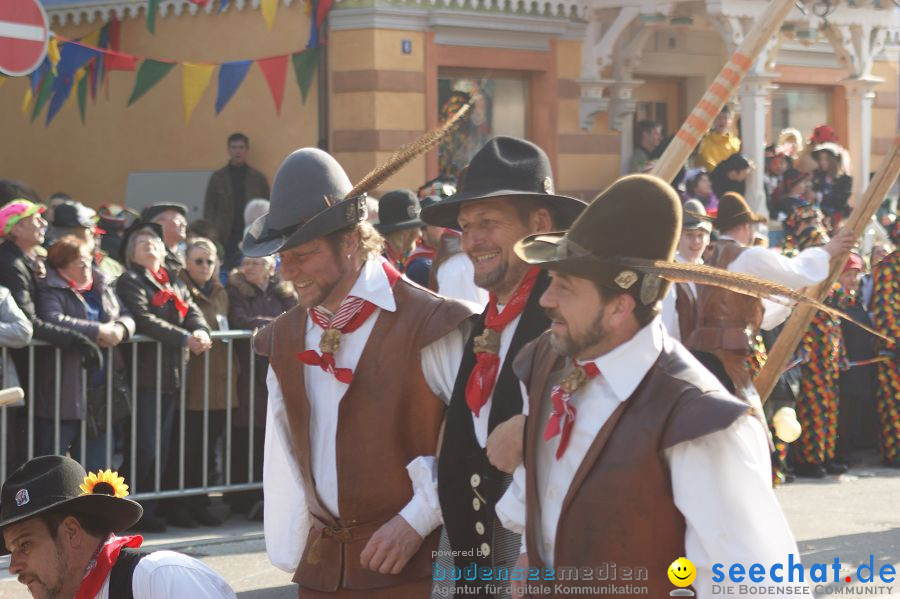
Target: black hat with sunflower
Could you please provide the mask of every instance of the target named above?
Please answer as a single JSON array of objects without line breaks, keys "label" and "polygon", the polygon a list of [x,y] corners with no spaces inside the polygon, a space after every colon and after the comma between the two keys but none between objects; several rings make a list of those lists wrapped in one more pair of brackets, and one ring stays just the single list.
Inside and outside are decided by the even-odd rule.
[{"label": "black hat with sunflower", "polygon": [[[0,491],[0,535],[5,527],[51,511],[60,511],[66,514],[91,516],[113,533],[118,533],[130,527],[140,519],[144,509],[136,502],[126,498],[128,486],[124,484],[124,478],[109,470],[87,474],[79,463],[69,457],[52,455],[33,458],[18,469],[4,482]],[[0,555],[7,555],[9,551],[0,537]]]}]

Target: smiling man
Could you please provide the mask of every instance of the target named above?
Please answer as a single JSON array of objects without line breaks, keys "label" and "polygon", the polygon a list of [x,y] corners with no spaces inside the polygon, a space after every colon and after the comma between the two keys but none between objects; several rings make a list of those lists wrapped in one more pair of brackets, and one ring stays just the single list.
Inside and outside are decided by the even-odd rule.
[{"label": "smiling man", "polygon": [[[449,551],[456,552],[456,559],[439,560],[440,566],[464,568],[474,562],[479,567],[510,567],[518,556],[519,536],[503,528],[496,520],[493,509],[510,483],[510,475],[491,464],[486,446],[513,457],[505,469],[511,473],[521,458],[523,400],[511,364],[519,349],[546,329],[549,323],[537,301],[549,282],[547,276],[519,259],[512,250],[516,241],[524,236],[568,226],[585,206],[580,200],[555,194],[549,159],[539,147],[522,139],[497,136],[480,149],[471,161],[456,194],[423,210],[422,219],[431,226],[458,227],[462,232],[462,247],[474,264],[474,284],[489,291],[490,301],[472,331],[457,375],[442,443],[438,472],[438,487]],[[489,597],[488,588],[503,587],[500,583],[475,580],[454,582],[458,593]],[[505,441],[488,446],[488,437],[499,427],[506,427]],[[511,459],[501,454],[489,456],[499,464]],[[495,594],[508,597],[509,586]]]},{"label": "smiling man", "polygon": [[265,540],[272,563],[294,573],[301,599],[323,597],[381,599],[420,599],[430,591],[432,552],[437,550],[440,515],[432,470],[445,408],[451,393],[470,312],[463,304],[441,297],[412,283],[381,257],[383,239],[366,221],[365,195],[347,197],[353,186],[336,160],[323,151],[307,147],[288,155],[275,176],[270,212],[251,225],[242,247],[244,254],[255,258],[279,252],[282,277],[295,285],[299,303],[260,332],[254,342],[258,352],[269,357],[268,402],[263,479],[265,498]]},{"label": "smiling man", "polygon": [[618,181],[596,198],[567,233],[535,234],[516,244],[516,254],[528,263],[550,271],[553,279],[540,300],[552,322],[550,330],[522,349],[513,366],[527,391],[529,414],[525,440],[526,510],[522,509],[521,490],[512,486],[496,509],[505,526],[525,526],[523,553],[516,565],[543,568],[593,568],[608,564],[646,569],[649,578],[633,584],[648,587],[647,597],[665,597],[673,587],[666,574],[673,560],[684,555],[697,567],[696,596],[710,598],[713,562],[771,564],[798,550],[771,489],[770,466],[765,428],[746,403],[734,397],[679,344],[669,337],[656,313],[669,285],[655,273],[676,272],[689,279],[696,266],[672,262],[681,226],[681,205],[675,190],[658,178],[633,174]]}]

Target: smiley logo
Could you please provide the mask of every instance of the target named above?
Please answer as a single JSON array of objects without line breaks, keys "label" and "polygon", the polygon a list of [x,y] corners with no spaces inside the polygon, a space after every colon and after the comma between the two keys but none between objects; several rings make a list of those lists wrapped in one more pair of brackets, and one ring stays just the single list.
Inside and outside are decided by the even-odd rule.
[{"label": "smiley logo", "polygon": [[692,584],[696,577],[696,569],[693,563],[685,557],[678,557],[669,567],[667,572],[669,579],[674,586],[681,587],[686,587]]}]

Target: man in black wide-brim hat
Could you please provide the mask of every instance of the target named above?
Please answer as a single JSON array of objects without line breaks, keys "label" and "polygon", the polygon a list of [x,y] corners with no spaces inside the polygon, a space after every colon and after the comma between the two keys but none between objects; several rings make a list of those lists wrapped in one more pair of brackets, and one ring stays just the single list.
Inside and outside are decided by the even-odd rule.
[{"label": "man in black wide-brim hat", "polygon": [[[521,260],[552,273],[552,281],[540,299],[551,320],[551,328],[519,353],[513,368],[527,390],[529,412],[525,444],[525,550],[517,565],[542,569],[591,571],[604,564],[618,566],[618,581],[634,580],[640,596],[663,597],[676,587],[692,584],[700,597],[711,596],[713,564],[761,564],[765,572],[775,563],[799,562],[798,550],[771,487],[771,471],[765,426],[746,402],[731,395],[685,348],[669,337],[659,317],[659,304],[670,284],[661,277],[736,285],[740,276],[673,260],[682,220],[681,200],[671,186],[654,176],[634,175],[622,178],[597,197],[567,232],[531,235],[514,248]],[[500,516],[523,513],[519,489],[511,488],[498,507]],[[561,597],[556,584],[532,585],[530,597]],[[582,581],[566,597],[596,597],[596,587]]]},{"label": "man in black wide-brim hat", "polygon": [[383,239],[366,221],[365,195],[348,197],[353,187],[337,160],[321,150],[306,147],[286,157],[273,182],[270,213],[252,224],[241,247],[244,255],[256,257],[279,253],[283,277],[295,285],[299,303],[256,335],[255,349],[270,359],[268,409],[263,479],[265,495],[265,538],[270,559],[278,567],[294,572],[301,598],[421,599],[431,591],[432,553],[437,550],[440,511],[431,474],[440,431],[461,354],[470,310],[459,302],[443,298],[412,283],[381,257]]},{"label": "man in black wide-brim hat", "polygon": [[[520,536],[507,530],[497,521],[493,508],[510,483],[512,471],[521,460],[523,405],[519,384],[510,367],[519,349],[546,329],[550,323],[537,302],[549,282],[546,274],[522,261],[513,252],[513,244],[523,236],[568,226],[586,205],[580,200],[556,194],[549,158],[538,146],[525,140],[499,136],[486,143],[472,158],[456,194],[423,210],[422,219],[429,225],[459,228],[462,232],[462,247],[474,265],[474,283],[490,292],[489,301],[468,339],[451,400],[440,454],[438,488],[446,534],[455,559],[439,560],[439,568],[509,568],[517,559]],[[509,591],[508,583],[466,579],[452,582],[458,594],[506,597]],[[491,443],[487,439],[498,430]],[[502,469],[491,464],[491,457]]]},{"label": "man in black wide-brim hat", "polygon": [[76,462],[67,456],[38,456],[19,468],[4,482],[0,494],[0,555],[10,555],[9,572],[28,588],[31,595],[38,599],[106,598],[161,599],[188,597],[215,599],[235,599],[235,593],[219,575],[197,559],[170,551],[143,553],[134,551],[144,540],[139,536],[116,536],[141,518],[142,508],[138,503],[127,498],[128,488],[123,478],[108,470],[89,474]]}]

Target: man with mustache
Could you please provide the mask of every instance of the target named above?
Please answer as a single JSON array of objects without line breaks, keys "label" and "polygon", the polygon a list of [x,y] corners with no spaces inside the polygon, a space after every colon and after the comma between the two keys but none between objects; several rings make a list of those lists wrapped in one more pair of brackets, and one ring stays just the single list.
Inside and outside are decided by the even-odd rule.
[{"label": "man with mustache", "polygon": [[[772,491],[766,429],[747,403],[730,395],[681,345],[670,338],[658,317],[659,303],[669,286],[660,276],[675,272],[688,280],[703,267],[672,261],[681,227],[681,204],[672,187],[656,177],[633,175],[620,179],[595,199],[568,232],[532,235],[515,245],[518,257],[551,273],[551,282],[539,301],[551,318],[551,329],[523,349],[513,365],[528,394],[529,414],[525,440],[526,510],[523,552],[516,566],[544,568],[596,568],[604,564],[646,569],[647,578],[633,584],[648,588],[647,596],[662,597],[673,588],[667,575],[670,564],[681,555],[692,561],[698,572],[694,588],[700,598],[710,597],[714,562],[772,565],[798,550]],[[521,525],[522,504],[513,487],[496,508],[504,523]],[[554,584],[547,584],[551,594],[531,593],[533,597],[556,597]],[[723,271],[716,276],[732,283],[735,276]],[[595,596],[577,592],[565,596]],[[513,589],[519,594],[522,580]]]},{"label": "man with mustache", "polygon": [[[437,574],[453,567],[461,569],[511,567],[517,556],[519,539],[497,523],[493,509],[510,483],[511,476],[490,463],[489,457],[499,463],[512,462],[509,472],[521,461],[522,428],[524,421],[522,396],[512,368],[512,360],[524,344],[538,336],[549,324],[537,302],[547,285],[548,277],[513,254],[513,245],[520,237],[568,226],[585,206],[582,201],[555,194],[549,158],[537,145],[524,140],[500,136],[489,141],[473,156],[456,194],[423,210],[421,217],[428,225],[459,228],[462,232],[462,247],[474,265],[474,283],[490,292],[489,302],[469,337],[450,403],[437,472],[439,496],[448,543],[440,557],[455,559],[439,559]],[[457,594],[492,596],[487,587],[503,587],[494,581],[464,579],[452,582]],[[503,425],[507,429],[495,451],[512,456],[494,455],[487,439]],[[497,596],[508,596],[508,585]]]},{"label": "man with mustache", "polygon": [[241,249],[250,258],[279,253],[282,277],[295,285],[299,303],[256,335],[255,349],[269,358],[268,403],[263,477],[266,545],[272,564],[294,573],[301,598],[421,599],[431,588],[431,559],[439,539],[440,512],[431,471],[447,402],[450,398],[470,310],[461,303],[439,296],[412,283],[381,257],[384,241],[366,220],[365,193],[348,197],[353,187],[337,160],[319,149],[303,148],[286,157],[274,179],[270,212],[251,225]]}]

